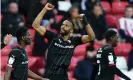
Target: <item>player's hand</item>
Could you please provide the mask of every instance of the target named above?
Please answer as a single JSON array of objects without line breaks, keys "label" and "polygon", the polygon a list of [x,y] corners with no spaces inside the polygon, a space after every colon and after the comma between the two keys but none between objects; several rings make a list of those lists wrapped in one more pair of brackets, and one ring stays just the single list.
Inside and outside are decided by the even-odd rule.
[{"label": "player's hand", "polygon": [[12,35],[11,34],[7,34],[4,39],[4,43],[5,45],[9,44],[9,43],[12,39]]},{"label": "player's hand", "polygon": [[78,16],[78,20],[79,18],[82,22],[84,27],[85,26],[89,24],[85,15],[86,14],[81,14]]},{"label": "player's hand", "polygon": [[54,9],[54,5],[53,5],[49,3],[47,3],[44,8],[47,10],[51,10]]}]

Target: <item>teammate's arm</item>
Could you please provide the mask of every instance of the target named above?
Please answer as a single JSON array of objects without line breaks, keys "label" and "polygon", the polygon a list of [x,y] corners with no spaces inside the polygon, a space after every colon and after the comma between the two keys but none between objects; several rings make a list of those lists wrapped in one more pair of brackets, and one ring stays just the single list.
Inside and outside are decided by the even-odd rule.
[{"label": "teammate's arm", "polygon": [[43,78],[40,76],[34,73],[30,70],[28,68],[28,77],[36,80],[48,80],[50,79]]},{"label": "teammate's arm", "polygon": [[89,42],[90,41],[94,40],[95,36],[95,35],[90,25],[87,20],[85,15],[83,14],[81,14],[80,17],[82,17],[83,26],[85,26],[87,31],[87,34],[89,35],[83,35],[81,38],[82,42],[85,43]]},{"label": "teammate's arm", "polygon": [[11,74],[12,69],[11,69],[7,67],[4,75],[4,80],[10,80]]},{"label": "teammate's arm", "polygon": [[113,73],[127,80],[131,80],[129,77],[124,74],[115,66],[109,66],[109,70]]},{"label": "teammate's arm", "polygon": [[46,13],[48,10],[52,10],[54,7],[52,4],[48,3],[47,3],[43,9],[38,15],[33,22],[32,27],[43,36],[46,32],[46,28],[45,27],[41,27],[40,24],[41,21],[43,17]]},{"label": "teammate's arm", "polygon": [[18,53],[21,51],[16,50],[12,50],[10,53],[7,65],[6,70],[4,76],[4,80],[10,80],[11,76],[11,73],[12,71],[15,67],[17,63],[16,60],[17,62],[17,58],[20,58]]},{"label": "teammate's arm", "polygon": [[114,59],[113,52],[115,54],[113,50],[114,49],[108,49],[104,51],[106,52],[104,53],[108,53],[106,58],[107,58],[109,62],[108,63],[108,68],[110,69],[107,69],[111,71],[110,72],[115,74],[127,80],[131,80],[131,79],[121,72],[116,66],[116,62],[115,61],[117,60]]}]

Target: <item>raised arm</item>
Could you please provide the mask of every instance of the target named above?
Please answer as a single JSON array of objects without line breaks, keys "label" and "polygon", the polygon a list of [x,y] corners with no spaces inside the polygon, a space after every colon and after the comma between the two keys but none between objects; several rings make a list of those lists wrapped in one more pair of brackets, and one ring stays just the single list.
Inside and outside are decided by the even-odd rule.
[{"label": "raised arm", "polygon": [[85,25],[86,30],[88,35],[83,35],[82,38],[82,42],[85,43],[89,42],[90,41],[94,40],[95,36],[95,35],[91,27],[86,18],[85,14],[80,14],[79,18],[82,20],[83,24],[84,27]]},{"label": "raised arm", "polygon": [[46,28],[45,27],[41,27],[40,24],[43,17],[48,10],[52,10],[54,7],[52,4],[48,3],[47,3],[43,9],[38,15],[33,22],[32,27],[38,32],[42,35],[44,35],[46,32]]}]

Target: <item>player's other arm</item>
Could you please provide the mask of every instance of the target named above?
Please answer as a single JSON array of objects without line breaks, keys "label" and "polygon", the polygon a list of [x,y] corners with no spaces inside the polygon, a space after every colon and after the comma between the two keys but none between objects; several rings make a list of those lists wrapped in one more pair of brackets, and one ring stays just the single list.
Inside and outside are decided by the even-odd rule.
[{"label": "player's other arm", "polygon": [[46,13],[48,10],[52,10],[54,7],[52,4],[48,3],[47,3],[43,9],[38,15],[33,22],[32,27],[38,32],[42,35],[44,35],[46,32],[46,28],[40,26],[40,23],[43,17]]},{"label": "player's other arm", "polygon": [[115,74],[127,80],[131,80],[129,77],[124,74],[115,66],[109,66],[110,71],[111,71]]},{"label": "player's other arm", "polygon": [[40,76],[32,72],[32,71],[28,69],[28,77],[36,80],[50,80],[46,78],[43,78]]},{"label": "player's other arm", "polygon": [[4,75],[4,80],[10,80],[11,74],[12,69],[7,67]]},{"label": "player's other arm", "polygon": [[81,14],[80,17],[81,18],[82,17],[83,26],[85,26],[86,30],[88,35],[83,35],[81,39],[83,43],[86,43],[90,41],[94,40],[95,36],[95,35],[91,27],[86,18],[85,14]]},{"label": "player's other arm", "polygon": [[83,35],[81,39],[83,43],[86,43],[95,39],[95,35],[94,32],[91,27],[86,18],[85,14],[80,14],[80,17],[82,17],[83,26],[85,26],[86,30],[88,35]]},{"label": "player's other arm", "polygon": [[7,66],[6,69],[4,76],[4,80],[10,80],[11,78],[11,73],[15,66],[16,66],[16,62],[17,58],[15,57],[19,57],[19,53],[18,55],[19,51],[15,50],[17,51],[13,50],[10,52],[10,53]]}]

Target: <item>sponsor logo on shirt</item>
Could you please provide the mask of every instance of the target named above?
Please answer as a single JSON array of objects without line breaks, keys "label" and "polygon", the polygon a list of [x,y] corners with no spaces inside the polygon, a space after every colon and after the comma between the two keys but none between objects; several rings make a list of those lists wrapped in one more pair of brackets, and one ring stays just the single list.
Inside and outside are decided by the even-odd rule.
[{"label": "sponsor logo on shirt", "polygon": [[55,46],[62,48],[74,48],[74,46],[72,45],[68,46],[60,45],[62,44],[55,43]]}]

